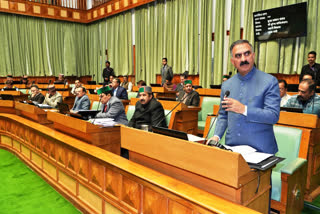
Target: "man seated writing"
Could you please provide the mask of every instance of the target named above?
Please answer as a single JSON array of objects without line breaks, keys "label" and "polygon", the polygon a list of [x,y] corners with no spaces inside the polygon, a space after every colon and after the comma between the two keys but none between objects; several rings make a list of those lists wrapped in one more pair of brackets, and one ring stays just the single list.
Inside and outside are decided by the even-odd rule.
[{"label": "man seated writing", "polygon": [[75,89],[76,95],[75,101],[72,109],[71,110],[72,113],[75,113],[79,111],[80,110],[89,110],[90,108],[90,100],[88,96],[86,94],[86,89],[83,87],[81,86]]},{"label": "man seated writing", "polygon": [[135,107],[135,111],[129,123],[130,128],[131,127],[138,128],[140,129],[142,124],[143,125],[156,126],[163,127],[167,127],[164,112],[164,110],[160,102],[159,102],[153,97],[152,88],[148,86],[144,86],[140,88],[139,89],[139,100],[136,104]]},{"label": "man seated writing", "polygon": [[43,104],[45,104],[49,105],[54,108],[57,108],[58,103],[62,103],[62,96],[58,91],[57,93],[56,89],[54,85],[49,85],[48,88],[48,93],[47,93],[44,101]]},{"label": "man seated writing", "polygon": [[108,86],[107,86],[98,90],[97,92],[100,97],[100,98],[102,105],[101,112],[99,112],[96,116],[96,118],[110,118],[114,119],[114,121],[120,124],[127,125],[128,125],[128,121],[126,116],[124,107],[121,100],[119,99],[115,96],[113,96],[112,91]]},{"label": "man seated writing", "polygon": [[187,105],[188,106],[199,106],[200,101],[200,97],[198,92],[194,91],[192,87],[192,81],[190,80],[185,80],[184,83],[184,91],[180,92],[178,97],[178,101],[179,101]]},{"label": "man seated writing", "polygon": [[302,108],[304,113],[313,114],[317,114],[319,118],[320,116],[320,96],[318,96],[315,92],[316,86],[314,81],[309,79],[305,79],[307,80],[302,80],[300,84],[299,83],[298,95],[295,95],[290,98],[284,106],[285,107],[298,108]]}]

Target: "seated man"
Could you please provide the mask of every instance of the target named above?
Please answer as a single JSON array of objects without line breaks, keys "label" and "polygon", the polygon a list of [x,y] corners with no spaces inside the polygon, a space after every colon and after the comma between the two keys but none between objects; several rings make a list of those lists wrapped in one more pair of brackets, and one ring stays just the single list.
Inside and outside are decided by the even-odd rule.
[{"label": "seated man", "polygon": [[144,87],[139,88],[139,100],[136,104],[135,107],[135,111],[129,123],[130,128],[131,127],[138,128],[140,129],[142,124],[143,125],[156,126],[163,127],[167,127],[164,112],[164,110],[160,102],[157,101],[153,96],[152,92],[152,88],[148,86],[144,86]]},{"label": "seated man", "polygon": [[58,77],[58,79],[54,82],[58,84],[63,84],[68,85],[68,83],[66,79],[65,78],[64,74],[59,74]]},{"label": "seated man", "polygon": [[54,85],[49,85],[48,88],[48,92],[45,97],[45,99],[43,103],[44,104],[45,104],[49,105],[54,108],[57,108],[58,103],[62,103],[62,96],[58,91],[57,93],[56,89]]},{"label": "seated man", "polygon": [[182,92],[183,92],[184,86],[184,81],[188,79],[187,78],[186,73],[185,75],[184,73],[180,75],[180,83],[176,86],[175,91],[177,91],[177,96],[179,96],[179,93]]},{"label": "seated man", "polygon": [[128,94],[125,88],[121,87],[120,84],[120,80],[118,78],[114,78],[112,82],[112,91],[113,95],[120,99],[128,100]]},{"label": "seated man", "polygon": [[36,102],[40,104],[43,103],[43,102],[45,98],[43,94],[39,91],[39,87],[36,85],[32,85],[30,91],[31,91],[31,95],[29,96],[29,100],[32,101]]},{"label": "seated man", "polygon": [[2,89],[2,91],[9,90],[14,90],[18,91],[18,88],[14,86],[13,85],[13,80],[8,80],[5,82],[6,86]]},{"label": "seated man", "polygon": [[76,90],[75,92],[76,88],[78,88],[82,86],[82,82],[81,84],[80,80],[75,80],[75,84],[71,91],[72,94],[75,95],[76,95]]},{"label": "seated man", "polygon": [[300,75],[301,81],[309,79],[310,80],[314,80],[315,79],[314,75],[315,74],[310,71],[306,71],[303,75]]},{"label": "seated man", "polygon": [[74,104],[71,110],[72,113],[75,113],[79,111],[80,110],[89,110],[90,108],[90,102],[89,98],[86,94],[86,90],[85,88],[81,86],[76,89],[76,96]]},{"label": "seated man", "polygon": [[290,98],[284,106],[285,107],[298,108],[302,108],[304,113],[313,114],[317,114],[319,118],[320,116],[320,96],[318,96],[315,92],[315,90],[316,86],[314,81],[312,80],[302,80],[302,81],[299,85],[299,90],[298,95],[295,95]]},{"label": "seated man", "polygon": [[200,101],[200,97],[198,92],[194,91],[192,87],[192,81],[190,80],[186,80],[184,83],[184,91],[180,93],[179,92],[178,101],[179,101],[187,105],[188,106],[199,106]]},{"label": "seated man", "polygon": [[[142,80],[141,80],[137,82],[137,85],[139,89],[144,86],[146,86],[146,82]],[[139,94],[138,92],[136,98],[139,98]]]},{"label": "seated man", "polygon": [[287,94],[287,82],[285,80],[281,79],[279,80],[278,81],[280,92],[281,101],[280,106],[283,107],[287,102],[291,96]]},{"label": "seated man", "polygon": [[119,85],[121,86],[127,90],[127,92],[131,92],[132,90],[132,82],[128,81],[128,76],[126,75],[124,76],[123,77],[123,82]]},{"label": "seated man", "polygon": [[169,74],[166,79],[164,85],[163,83],[163,87],[167,89],[169,91],[175,91],[176,87],[176,85],[172,83],[172,78]]},{"label": "seated man", "polygon": [[102,88],[97,91],[100,97],[100,98],[102,105],[102,110],[96,116],[96,118],[110,118],[114,119],[114,121],[120,124],[127,125],[128,125],[128,121],[126,116],[124,107],[121,100],[114,96],[112,96],[112,90],[107,86]]}]

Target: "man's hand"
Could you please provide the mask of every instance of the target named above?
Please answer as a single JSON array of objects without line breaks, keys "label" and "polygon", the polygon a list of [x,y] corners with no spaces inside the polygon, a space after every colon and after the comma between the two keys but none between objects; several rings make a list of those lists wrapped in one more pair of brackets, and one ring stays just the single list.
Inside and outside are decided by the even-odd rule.
[{"label": "man's hand", "polygon": [[207,140],[206,144],[210,143],[208,142],[212,140],[213,141],[218,142],[219,141],[219,137],[215,136],[212,137],[208,140]]},{"label": "man's hand", "polygon": [[222,108],[226,109],[225,110],[225,111],[229,111],[237,113],[242,114],[245,112],[245,105],[244,105],[237,100],[236,100],[232,98],[225,98],[223,102],[222,100]]}]

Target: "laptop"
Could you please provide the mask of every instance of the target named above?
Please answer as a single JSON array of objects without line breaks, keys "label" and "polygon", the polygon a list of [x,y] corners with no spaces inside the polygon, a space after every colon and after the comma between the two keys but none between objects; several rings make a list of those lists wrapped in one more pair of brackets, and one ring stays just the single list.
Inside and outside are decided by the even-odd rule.
[{"label": "laptop", "polygon": [[287,89],[288,92],[298,92],[298,90],[299,84],[288,84]]},{"label": "laptop", "polygon": [[3,91],[17,91],[17,89],[15,88],[3,88]]},{"label": "laptop", "polygon": [[150,84],[151,87],[161,87],[161,84]]},{"label": "laptop", "polygon": [[202,86],[198,85],[193,85],[192,87],[195,89],[202,88]]},{"label": "laptop", "polygon": [[152,125],[152,130],[155,134],[156,133],[172,137],[181,139],[186,140],[188,140],[188,136],[187,133],[180,131],[170,129],[161,127],[153,126]]},{"label": "laptop", "polygon": [[68,114],[70,111],[68,104],[64,103],[58,103],[57,107],[58,106],[59,113],[64,114]]},{"label": "laptop", "polygon": [[221,85],[210,85],[210,88],[213,89],[221,89]]},{"label": "laptop", "polygon": [[280,111],[294,112],[299,113],[303,113],[303,109],[302,108],[298,108],[286,107],[280,107]]},{"label": "laptop", "polygon": [[96,85],[96,81],[87,81],[87,84],[90,85]]},{"label": "laptop", "polygon": [[13,95],[6,94],[2,94],[1,96],[2,100],[14,100],[14,99]]},{"label": "laptop", "polygon": [[99,110],[79,110],[78,112],[79,116],[80,114],[82,118],[86,120],[93,118],[97,117],[95,116],[101,111]]}]

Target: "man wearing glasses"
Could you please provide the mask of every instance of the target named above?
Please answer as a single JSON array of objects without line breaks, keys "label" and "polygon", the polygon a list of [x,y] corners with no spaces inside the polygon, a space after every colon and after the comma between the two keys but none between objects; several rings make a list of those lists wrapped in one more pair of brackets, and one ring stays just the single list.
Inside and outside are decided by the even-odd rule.
[{"label": "man wearing glasses", "polygon": [[287,94],[287,88],[288,86],[286,81],[282,79],[280,79],[279,81],[278,79],[280,93],[281,101],[280,106],[283,107],[287,102],[290,98],[291,96]]}]

